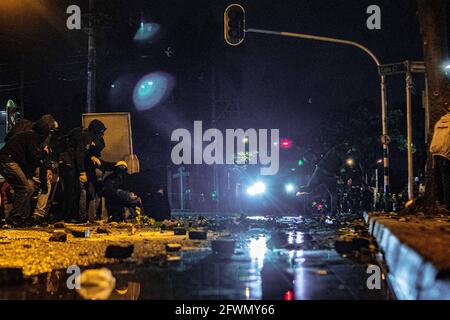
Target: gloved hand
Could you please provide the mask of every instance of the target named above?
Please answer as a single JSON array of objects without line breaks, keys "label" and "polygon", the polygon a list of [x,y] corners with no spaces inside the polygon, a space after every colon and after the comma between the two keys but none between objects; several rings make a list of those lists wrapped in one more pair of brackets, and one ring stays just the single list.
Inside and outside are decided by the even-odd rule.
[{"label": "gloved hand", "polygon": [[80,183],[85,184],[87,181],[87,177],[86,172],[81,172],[79,176],[79,179]]},{"label": "gloved hand", "polygon": [[47,170],[46,175],[46,177],[47,181],[51,181],[53,177],[53,172],[51,170]]},{"label": "gloved hand", "polygon": [[130,197],[133,201],[134,200],[138,199],[138,196],[132,192],[130,192]]},{"label": "gloved hand", "polygon": [[101,165],[101,160],[98,158],[94,156],[93,156],[90,158],[92,162],[95,166],[100,167]]}]

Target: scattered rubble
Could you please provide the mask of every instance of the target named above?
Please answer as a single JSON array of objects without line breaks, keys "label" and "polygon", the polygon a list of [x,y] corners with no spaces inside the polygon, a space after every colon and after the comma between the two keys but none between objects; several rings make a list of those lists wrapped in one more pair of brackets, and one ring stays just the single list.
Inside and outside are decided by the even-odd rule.
[{"label": "scattered rubble", "polygon": [[166,244],[165,247],[167,252],[176,252],[180,251],[182,246],[180,244],[176,244],[168,243],[170,244]]},{"label": "scattered rubble", "polygon": [[207,232],[205,231],[189,231],[189,239],[194,240],[206,240],[207,238]]},{"label": "scattered rubble", "polygon": [[187,232],[186,228],[177,227],[173,229],[174,233],[174,235],[186,235],[187,233]]},{"label": "scattered rubble", "polygon": [[68,231],[76,238],[89,238],[90,234],[90,230],[89,229],[81,230],[76,230],[72,229]]},{"label": "scattered rubble", "polygon": [[66,242],[67,240],[67,234],[63,231],[56,231],[50,236],[49,241],[52,242]]},{"label": "scattered rubble", "polygon": [[106,249],[105,253],[105,257],[108,258],[125,259],[130,257],[133,253],[134,249],[134,245],[123,246],[119,245],[109,245]]},{"label": "scattered rubble", "polygon": [[97,233],[100,234],[111,234],[111,230],[105,227],[103,227],[99,226],[96,230]]}]

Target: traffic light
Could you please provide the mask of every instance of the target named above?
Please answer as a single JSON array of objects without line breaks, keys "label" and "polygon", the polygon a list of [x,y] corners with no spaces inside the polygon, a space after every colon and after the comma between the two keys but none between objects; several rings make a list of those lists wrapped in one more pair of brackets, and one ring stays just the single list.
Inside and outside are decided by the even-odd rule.
[{"label": "traffic light", "polygon": [[229,45],[236,46],[240,44],[244,41],[245,35],[245,10],[241,5],[237,4],[231,4],[225,9],[224,16],[224,39]]},{"label": "traffic light", "polygon": [[303,166],[303,162],[304,163],[302,159],[299,159],[297,163],[299,167]]},{"label": "traffic light", "polygon": [[291,139],[287,138],[283,138],[281,139],[280,140],[280,147],[283,149],[291,149],[293,145],[293,141]]}]

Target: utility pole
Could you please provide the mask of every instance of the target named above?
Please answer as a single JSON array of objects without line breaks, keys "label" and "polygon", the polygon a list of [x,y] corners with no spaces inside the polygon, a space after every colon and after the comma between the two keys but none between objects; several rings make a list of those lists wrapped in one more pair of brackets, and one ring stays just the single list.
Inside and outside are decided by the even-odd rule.
[{"label": "utility pole", "polygon": [[95,23],[94,4],[95,0],[89,0],[89,15],[88,38],[88,55],[87,78],[87,100],[86,113],[94,113],[96,109],[95,105],[96,97],[96,54],[95,31]]}]

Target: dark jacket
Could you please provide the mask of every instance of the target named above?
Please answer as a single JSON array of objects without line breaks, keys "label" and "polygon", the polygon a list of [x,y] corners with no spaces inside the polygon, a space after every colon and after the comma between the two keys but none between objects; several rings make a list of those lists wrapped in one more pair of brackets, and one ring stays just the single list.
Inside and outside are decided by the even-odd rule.
[{"label": "dark jacket", "polygon": [[104,142],[102,137],[106,128],[102,122],[96,119],[95,119],[89,124],[88,129],[76,128],[69,132],[69,134],[63,137],[62,141],[58,143],[58,148],[63,150],[58,150],[60,162],[75,168],[79,172],[86,172],[85,164],[86,158],[91,147],[95,146],[95,142],[102,141]]},{"label": "dark jacket", "polygon": [[149,213],[150,217],[151,217],[157,221],[160,221],[167,220],[171,219],[171,210],[170,205],[168,199],[165,194],[163,194],[159,192],[155,192],[152,196],[151,199],[152,203],[151,204],[149,209],[148,207],[148,212],[144,205],[144,211]]},{"label": "dark jacket", "polygon": [[114,171],[105,178],[103,186],[103,193],[105,197],[113,198],[117,196],[117,190],[121,190],[123,189],[125,185],[125,181],[128,175],[128,173],[127,172],[122,170],[117,169]]},{"label": "dark jacket", "polygon": [[75,168],[79,172],[85,172],[85,160],[94,140],[95,140],[95,135],[90,132],[89,130],[80,128],[76,128],[71,130],[68,135],[61,139],[67,140],[64,143],[63,150],[60,151],[60,155],[59,159],[62,163]]},{"label": "dark jacket", "polygon": [[[85,160],[85,168],[88,180],[93,183],[96,188],[100,188],[101,184],[97,179],[96,173],[96,169],[100,170],[104,173],[108,171],[113,171],[115,167],[115,162],[111,162],[105,161],[101,159],[101,153],[105,146],[105,143],[103,137],[98,137],[94,142],[95,145],[91,146],[87,153]],[[99,167],[94,164],[91,159],[92,155],[101,161],[101,165]]]},{"label": "dark jacket", "polygon": [[43,150],[44,143],[50,133],[50,125],[45,121],[41,119],[33,124],[32,129],[24,132],[21,132],[11,137],[5,145],[0,151],[0,162],[17,162],[28,178],[32,177],[37,167],[42,164],[43,159],[45,158],[46,154]]}]

